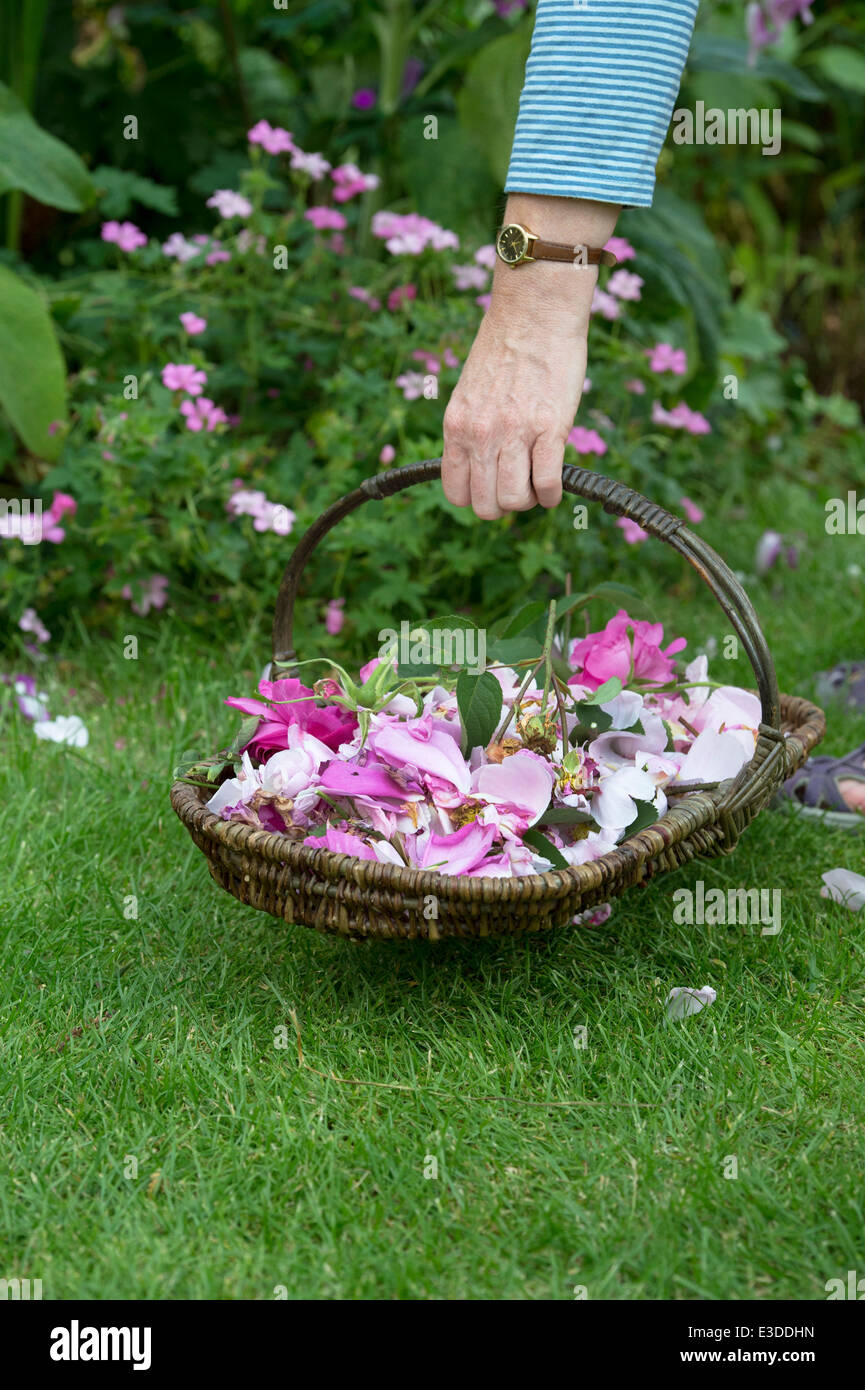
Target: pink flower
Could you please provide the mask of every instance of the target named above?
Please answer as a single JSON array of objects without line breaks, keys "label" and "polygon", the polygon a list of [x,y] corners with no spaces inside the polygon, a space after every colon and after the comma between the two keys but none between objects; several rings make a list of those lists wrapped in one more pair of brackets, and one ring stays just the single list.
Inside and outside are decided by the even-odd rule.
[{"label": "pink flower", "polygon": [[174,232],[162,246],[163,254],[170,258],[176,258],[180,264],[190,260],[200,255],[200,248],[185,237],[179,232]]},{"label": "pink flower", "polygon": [[195,433],[204,429],[208,432],[213,432],[218,425],[228,423],[228,417],[224,411],[208,398],[201,396],[195,400],[187,400],[181,403],[180,411],[186,418],[187,428]]},{"label": "pink flower", "polygon": [[647,539],[649,534],[635,522],[629,518],[621,517],[616,520],[616,525],[621,528],[624,534],[625,541],[629,544],[637,544]]},{"label": "pink flower", "polygon": [[442,360],[445,366],[449,368],[455,368],[459,366],[459,359],[450,347],[446,347],[442,354]]},{"label": "pink flower", "polygon": [[641,297],[641,288],[644,283],[643,278],[638,275],[622,269],[616,269],[611,276],[607,285],[608,292],[619,299],[627,301],[638,301]]},{"label": "pink flower", "polygon": [[614,296],[605,291],[595,287],[590,310],[591,314],[599,314],[607,320],[616,320],[620,314],[620,304]]},{"label": "pink flower", "polygon": [[407,372],[402,374],[395,379],[395,385],[401,389],[406,400],[416,400],[421,398],[424,393],[425,378],[423,374],[416,372]]},{"label": "pink flower", "polygon": [[484,290],[487,284],[489,272],[481,265],[464,264],[466,265],[451,265],[450,270],[454,277],[456,289],[461,291],[475,289]]},{"label": "pink flower", "polygon": [[[151,608],[159,610],[165,607],[167,600],[168,577],[157,573],[147,581],[137,581],[140,593],[137,600],[131,601],[132,610],[141,616],[146,616]],[[128,584],[121,590],[121,596],[128,600],[132,600],[132,587]]]},{"label": "pink flower", "polygon": [[20,630],[32,633],[37,643],[42,644],[47,643],[50,639],[50,634],[33,608],[31,607],[24,610],[18,622]]},{"label": "pink flower", "polygon": [[438,358],[422,349],[416,349],[411,353],[412,359],[423,363],[425,369],[428,374],[437,375],[440,373],[441,365]]},{"label": "pink flower", "polygon": [[613,236],[605,244],[604,249],[608,250],[615,255],[619,264],[635,257],[636,253],[633,247],[625,238]]},{"label": "pink flower", "polygon": [[320,153],[307,153],[295,147],[291,159],[291,168],[307,173],[313,180],[320,180],[331,168],[329,163]]},{"label": "pink flower", "polygon": [[186,333],[190,336],[195,336],[204,332],[207,327],[207,320],[198,316],[194,312],[189,311],[179,314],[179,319]]},{"label": "pink flower", "polygon": [[355,91],[351,99],[351,103],[357,110],[368,110],[375,106],[377,99],[377,94],[375,90],[371,88],[362,88]]},{"label": "pink flower", "polygon": [[453,833],[444,835],[432,833],[422,838],[410,839],[406,842],[418,868],[432,870],[449,875],[483,876],[487,854],[496,836],[495,826],[483,826],[474,820]]},{"label": "pink flower", "polygon": [[388,295],[387,304],[388,309],[393,312],[397,311],[402,304],[415,300],[417,293],[416,285],[410,283],[405,285],[398,286]]},{"label": "pink flower", "polygon": [[419,718],[383,723],[370,734],[369,743],[377,757],[392,767],[410,775],[417,775],[425,784],[436,805],[455,807],[470,790],[469,769],[451,732],[445,732],[441,723],[428,714]]},{"label": "pink flower", "polygon": [[374,174],[362,174],[358,167],[352,164],[344,164],[333,169],[331,175],[335,186],[333,195],[336,202],[345,202],[357,195],[378,187],[380,182],[379,177]]},{"label": "pink flower", "polygon": [[269,750],[288,748],[288,731],[294,725],[312,735],[335,753],[341,743],[348,741],[355,732],[357,721],[353,714],[336,706],[320,706],[316,701],[313,691],[294,677],[275,681],[261,681],[258,688],[263,700],[228,697],[225,704],[246,714],[259,715],[260,722],[251,740],[246,746],[253,756],[260,758]]},{"label": "pink flower", "polygon": [[391,464],[396,456],[396,452],[394,446],[390,444],[386,444],[382,449],[379,456],[379,462],[387,466]]},{"label": "pink flower", "polygon": [[355,834],[343,831],[328,825],[325,835],[309,835],[301,843],[312,848],[325,849],[338,853],[347,854],[360,859],[369,860],[375,860],[376,856],[371,846]]},{"label": "pink flower", "polygon": [[371,223],[373,235],[385,240],[388,250],[395,255],[406,254],[417,255],[427,247],[437,250],[459,249],[459,240],[456,234],[442,227],[417,213],[399,214],[382,210],[374,214]]},{"label": "pink flower", "polygon": [[474,256],[475,263],[491,271],[495,267],[497,256],[494,243],[490,243],[482,246],[475,251]]},{"label": "pink flower", "polygon": [[780,555],[783,544],[783,537],[777,532],[773,530],[766,530],[761,537],[757,547],[755,562],[756,573],[761,576],[766,574],[775,563]]},{"label": "pink flower", "polygon": [[281,153],[293,151],[295,147],[290,132],[280,127],[272,127],[266,120],[261,120],[248,131],[248,139],[250,143],[260,145],[268,153],[274,155]]},{"label": "pink flower", "polygon": [[481,307],[485,314],[489,310],[491,302],[491,293],[487,293],[478,296],[475,300],[476,306]]},{"label": "pink flower", "polygon": [[646,350],[646,354],[649,358],[649,367],[654,372],[660,373],[669,371],[676,375],[684,375],[687,370],[687,358],[684,349],[674,349],[669,343],[658,343],[654,348]]},{"label": "pink flower", "polygon": [[368,305],[374,311],[379,310],[381,306],[380,301],[372,295],[370,291],[362,287],[354,286],[350,286],[347,291],[350,297]]},{"label": "pink flower", "polygon": [[680,500],[680,504],[688,520],[694,524],[700,524],[704,519],[704,512],[692,501],[687,496],[683,496]]},{"label": "pink flower", "polygon": [[345,598],[337,598],[329,601],[327,606],[325,622],[326,630],[330,635],[338,635],[344,625],[345,617],[343,610],[345,603]]},{"label": "pink flower", "polygon": [[209,251],[205,259],[207,265],[211,266],[221,262],[229,262],[231,259],[230,253],[224,249],[218,247]]},{"label": "pink flower", "polygon": [[656,400],[652,407],[651,418],[654,423],[665,425],[675,429],[683,429],[693,435],[699,435],[711,433],[711,426],[708,420],[701,414],[690,409],[686,403],[682,402],[673,407],[670,411],[665,410]]},{"label": "pink flower", "polygon": [[333,230],[340,231],[346,228],[347,222],[345,216],[335,209],[327,206],[316,206],[307,210],[303,216],[318,230]]},{"label": "pink flower", "polygon": [[207,200],[206,205],[217,210],[221,219],[228,220],[237,217],[249,217],[253,211],[253,204],[245,197],[236,191],[224,189],[219,189]]},{"label": "pink flower", "polygon": [[646,391],[646,385],[640,380],[635,378],[625,381],[624,386],[626,390],[633,394],[640,395],[644,395]]},{"label": "pink flower", "polygon": [[200,395],[207,381],[207,373],[191,364],[180,364],[168,363],[162,370],[162,382],[169,389],[186,391],[191,397]]},{"label": "pink flower", "polygon": [[633,679],[652,684],[667,684],[674,670],[672,657],[686,646],[686,638],[676,638],[662,650],[663,625],[630,618],[625,610],[619,610],[615,617],[610,619],[603,630],[574,643],[570,653],[570,663],[579,677],[579,682],[595,690],[615,675],[626,685]]},{"label": "pink flower", "polygon": [[120,223],[116,221],[107,221],[102,225],[101,234],[101,240],[116,244],[121,251],[131,252],[147,244],[148,237],[131,222],[127,221]]},{"label": "pink flower", "polygon": [[576,424],[570,431],[567,437],[568,442],[576,449],[579,454],[586,454],[593,453],[601,456],[607,452],[608,446],[595,430],[585,428]]}]

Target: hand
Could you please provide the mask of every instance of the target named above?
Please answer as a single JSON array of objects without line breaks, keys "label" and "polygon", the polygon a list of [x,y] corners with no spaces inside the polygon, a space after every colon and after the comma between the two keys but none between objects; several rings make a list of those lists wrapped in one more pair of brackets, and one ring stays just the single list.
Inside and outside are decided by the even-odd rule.
[{"label": "hand", "polygon": [[[480,519],[495,519],[510,511],[557,506],[562,494],[561,475],[565,442],[581,398],[586,368],[588,323],[598,269],[541,261],[513,268],[496,263],[491,302],[445,414],[442,477],[446,497],[457,506],[471,505]],[[618,209],[611,205],[564,198],[514,194],[509,199],[504,221],[518,222],[549,240],[574,244],[603,245],[614,229]]]}]

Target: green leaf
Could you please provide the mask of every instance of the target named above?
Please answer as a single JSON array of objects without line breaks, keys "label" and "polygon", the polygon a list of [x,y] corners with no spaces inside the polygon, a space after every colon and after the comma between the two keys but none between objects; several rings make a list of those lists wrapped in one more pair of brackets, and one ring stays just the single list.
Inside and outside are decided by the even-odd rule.
[{"label": "green leaf", "polygon": [[62,448],[62,434],[50,435],[48,431],[52,422],[66,423],[66,379],[65,366],[51,317],[38,293],[5,266],[0,265],[0,404],[31,454],[54,461]]},{"label": "green leaf", "polygon": [[523,833],[523,841],[543,857],[551,862],[555,868],[566,869],[570,866],[557,847],[542,834],[535,826]]},{"label": "green leaf", "polygon": [[816,52],[815,63],[824,77],[840,87],[861,94],[865,94],[865,55],[853,48],[836,45],[827,45]]},{"label": "green leaf", "polygon": [[658,812],[654,804],[635,799],[635,804],[638,808],[637,818],[627,827],[626,838],[629,838],[656,822],[659,818]]},{"label": "green leaf", "polygon": [[501,716],[503,700],[501,687],[497,679],[488,671],[474,677],[463,671],[457,678],[456,693],[463,733],[463,748],[466,755],[475,747],[486,747],[496,730]]},{"label": "green leaf", "polygon": [[532,24],[530,20],[516,26],[512,32],[486,44],[469,65],[457,101],[459,119],[470,141],[483,151],[493,174],[500,185],[505,182],[526,62],[530,45]]},{"label": "green leaf", "polygon": [[583,703],[587,705],[601,705],[611,701],[619,695],[623,689],[622,681],[616,676],[610,678],[594,691],[591,696],[586,698]]},{"label": "green leaf", "polygon": [[573,825],[577,824],[594,823],[591,813],[574,807],[557,807],[548,809],[538,820],[537,824],[556,825]]},{"label": "green leaf", "polygon": [[125,218],[129,213],[134,202],[168,216],[178,215],[177,193],[174,187],[162,185],[131,171],[101,165],[93,170],[92,176],[97,192],[101,193],[100,212],[108,218],[115,219]]},{"label": "green leaf", "polygon": [[39,202],[69,212],[79,212],[93,202],[95,194],[93,183],[84,164],[72,149],[39,127],[17,96],[0,81],[0,193],[18,189],[28,194]]}]

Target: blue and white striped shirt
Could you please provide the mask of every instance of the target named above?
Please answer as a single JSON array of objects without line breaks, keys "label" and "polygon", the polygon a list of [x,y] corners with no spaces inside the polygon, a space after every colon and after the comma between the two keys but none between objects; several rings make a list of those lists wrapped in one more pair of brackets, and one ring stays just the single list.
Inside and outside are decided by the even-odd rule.
[{"label": "blue and white striped shirt", "polygon": [[690,43],[699,0],[547,0],[539,0],[505,191],[571,196],[641,207],[651,206],[658,156],[668,128]]}]

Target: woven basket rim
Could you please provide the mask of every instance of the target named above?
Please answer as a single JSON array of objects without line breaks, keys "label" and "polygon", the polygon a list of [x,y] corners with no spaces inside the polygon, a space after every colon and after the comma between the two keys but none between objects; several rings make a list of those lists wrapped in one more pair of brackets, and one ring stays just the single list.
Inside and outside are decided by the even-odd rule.
[{"label": "woven basket rim", "polygon": [[[712,791],[693,790],[682,795],[656,822],[615,845],[611,851],[583,864],[526,875],[505,878],[442,874],[437,871],[398,866],[304,845],[276,832],[262,830],[243,822],[226,820],[205,809],[204,799],[213,792],[179,780],[171,786],[171,803],[180,820],[210,841],[294,869],[308,868],[315,876],[334,882],[352,878],[357,884],[417,899],[430,894],[444,901],[476,901],[509,903],[548,901],[597,888],[620,874],[623,855],[639,857],[655,855],[696,831],[717,823],[717,808],[729,785],[729,781]],[[826,725],[823,711],[804,697],[780,695],[784,737],[799,743],[804,757],[819,742]]]}]

